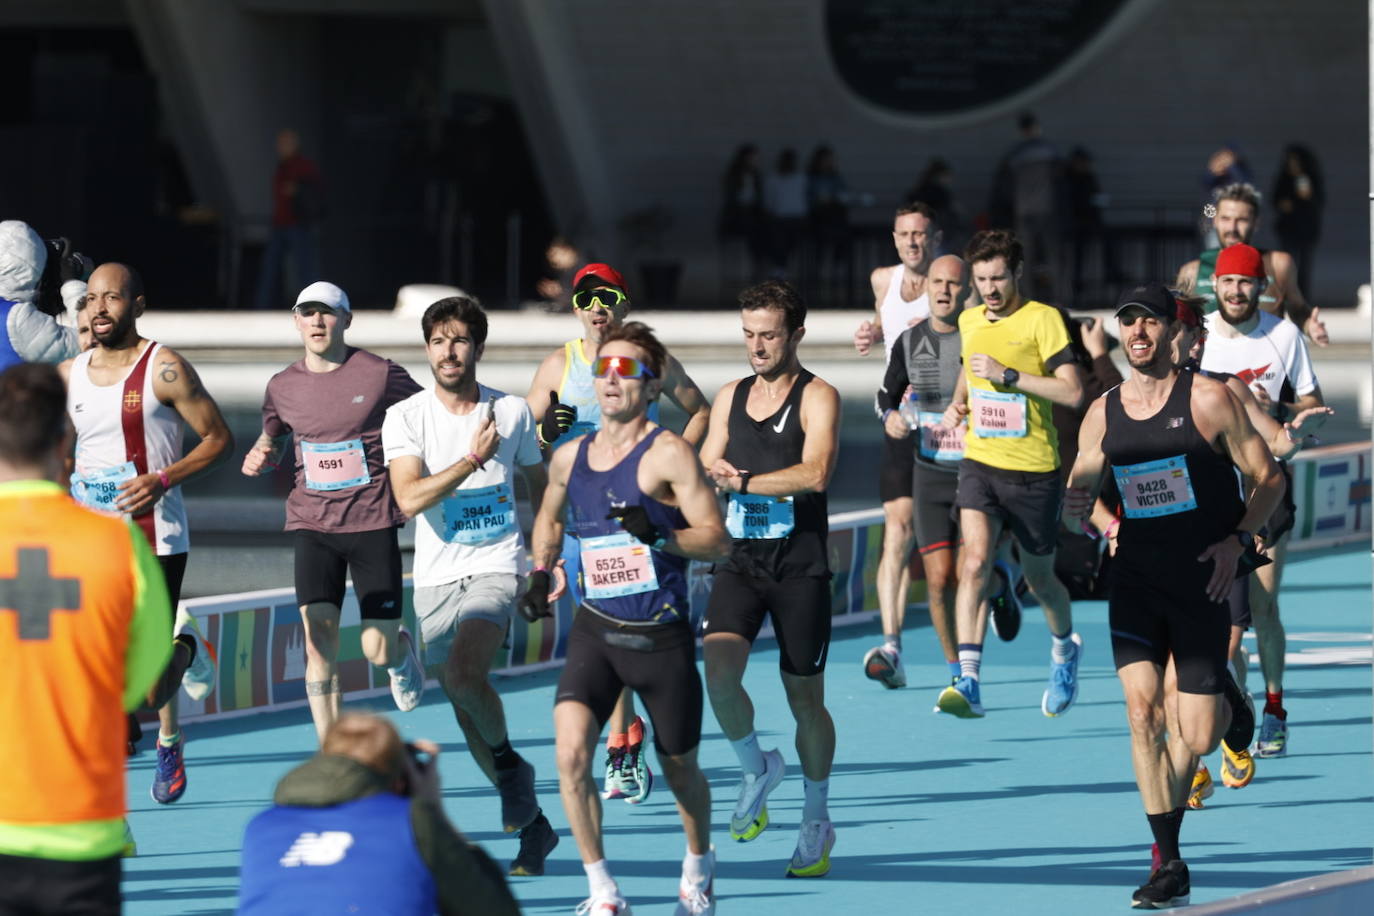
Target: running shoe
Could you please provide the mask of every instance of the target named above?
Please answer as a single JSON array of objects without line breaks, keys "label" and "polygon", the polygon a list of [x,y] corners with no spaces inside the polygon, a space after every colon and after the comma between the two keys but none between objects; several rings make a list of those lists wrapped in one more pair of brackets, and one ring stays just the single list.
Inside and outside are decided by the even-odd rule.
[{"label": "running shoe", "polygon": [[1240,690],[1229,670],[1224,673],[1223,694],[1231,709],[1231,723],[1223,738],[1223,743],[1232,748],[1248,748],[1253,740],[1255,723],[1253,705],[1246,702],[1248,696]]},{"label": "running shoe", "polygon": [[540,813],[535,790],[535,771],[533,765],[522,758],[516,766],[496,772],[498,792],[501,800],[502,818],[505,832],[515,832],[531,824]]},{"label": "running shoe", "polygon": [[614,894],[608,895],[596,894],[583,901],[575,910],[575,916],[632,916],[632,911],[630,905],[625,899]]},{"label": "running shoe", "polygon": [[730,826],[731,838],[742,843],[758,836],[769,824],[767,797],[781,781],[785,773],[786,765],[780,752],[774,749],[763,752],[766,767],[762,774],[747,773],[742,777],[736,805],[732,814]]},{"label": "running shoe", "polygon": [[1249,751],[1243,747],[1238,751],[1233,751],[1225,738],[1221,743],[1222,757],[1222,781],[1225,786],[1236,789],[1245,787],[1253,780],[1255,773],[1255,762]]},{"label": "running shoe", "polygon": [[1214,794],[1214,784],[1208,768],[1200,763],[1194,774],[1190,791],[1187,801],[1187,808],[1195,810],[1199,810],[1204,807],[1203,800],[1210,797]]},{"label": "running shoe", "polygon": [[401,666],[389,670],[391,691],[395,704],[400,711],[407,712],[413,710],[419,705],[424,692],[425,672],[418,656],[413,637],[405,627],[401,627],[397,639],[397,647],[405,654]]},{"label": "running shoe", "polygon": [[980,697],[980,685],[978,680],[968,676],[961,676],[941,692],[937,702],[936,711],[950,714],[960,718],[982,718],[985,714]]},{"label": "running shoe", "polygon": [[1187,865],[1181,860],[1173,860],[1153,871],[1148,881],[1133,893],[1132,900],[1132,907],[1138,909],[1164,909],[1187,905],[1190,897],[1190,880]]},{"label": "running shoe", "polygon": [[178,800],[186,791],[187,781],[184,763],[184,736],[178,735],[176,742],[170,747],[164,745],[159,738],[156,748],[157,759],[151,793],[153,800],[160,804],[170,804]]},{"label": "running shoe", "polygon": [[830,852],[835,842],[835,833],[831,821],[826,820],[803,821],[797,845],[786,872],[786,877],[818,877],[826,875],[830,869]]},{"label": "running shoe", "polygon": [[624,798],[638,791],[634,783],[633,775],[626,770],[626,747],[607,748],[606,768],[601,797],[606,800]]},{"label": "running shoe", "polygon": [[546,856],[559,844],[558,836],[547,819],[541,812],[519,833],[520,848],[519,853],[510,865],[509,874],[513,876],[539,876],[544,874]]},{"label": "running shoe", "polygon": [[714,846],[708,853],[710,871],[703,884],[690,882],[686,874],[680,880],[678,904],[674,916],[712,916],[716,913],[713,883],[715,857]]},{"label": "running shoe", "polygon": [[1042,698],[1042,712],[1049,717],[1059,716],[1068,711],[1075,701],[1078,690],[1078,668],[1083,652],[1081,635],[1073,633],[1070,638],[1073,648],[1073,655],[1067,662],[1057,663],[1052,661],[1049,685]]},{"label": "running shoe", "polygon": [[[650,795],[654,782],[653,774],[649,766],[647,755],[643,753],[645,741],[642,737],[639,742],[629,744],[625,752],[625,758],[621,768],[625,779],[625,800],[627,804],[635,805],[642,804]],[[643,735],[643,723],[640,719],[641,732]]]},{"label": "running shoe", "polygon": [[194,617],[182,607],[178,607],[174,629],[174,636],[186,634],[192,637],[197,645],[195,655],[190,665],[183,674],[182,687],[193,701],[201,701],[214,690],[217,682],[217,655],[214,645],[205,639]]},{"label": "running shoe", "polygon": [[907,686],[907,681],[900,653],[891,645],[883,645],[869,650],[864,657],[863,662],[864,672],[869,679],[878,681],[890,690]]},{"label": "running shoe", "polygon": [[1018,581],[1021,577],[1020,571],[1004,560],[996,560],[993,567],[1003,576],[1003,587],[999,593],[989,596],[990,614],[992,629],[1002,641],[1012,641],[1018,635],[1022,620],[1022,605],[1017,586]]},{"label": "running shoe", "polygon": [[121,853],[122,858],[131,858],[137,856],[137,845],[130,825],[126,817],[123,822],[124,834],[124,840]]},{"label": "running shoe", "polygon": [[1266,711],[1263,716],[1256,747],[1255,756],[1263,758],[1286,756],[1286,748],[1287,731],[1286,718]]}]

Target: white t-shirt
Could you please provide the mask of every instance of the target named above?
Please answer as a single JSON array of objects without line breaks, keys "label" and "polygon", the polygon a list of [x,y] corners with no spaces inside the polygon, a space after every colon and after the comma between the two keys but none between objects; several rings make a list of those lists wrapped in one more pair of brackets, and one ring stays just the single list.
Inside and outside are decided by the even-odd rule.
[{"label": "white t-shirt", "polygon": [[417,516],[413,577],[416,587],[433,587],[483,573],[525,574],[526,557],[515,499],[513,474],[517,467],[539,464],[542,460],[532,415],[524,399],[479,384],[478,407],[466,415],[455,415],[440,403],[432,389],[427,389],[389,407],[382,428],[383,457],[388,466],[396,457],[409,456],[421,458],[425,476],[442,471],[469,453],[472,437],[491,397],[497,397],[493,416],[501,439],[496,454],[467,478],[449,495]]},{"label": "white t-shirt", "polygon": [[1287,380],[1297,397],[1311,393],[1318,385],[1306,345],[1297,326],[1268,312],[1259,311],[1259,324],[1246,335],[1227,337],[1220,330],[1226,323],[1217,311],[1206,317],[1208,335],[1201,364],[1204,370],[1232,373],[1250,387],[1260,385],[1274,402],[1280,401],[1283,384]]}]

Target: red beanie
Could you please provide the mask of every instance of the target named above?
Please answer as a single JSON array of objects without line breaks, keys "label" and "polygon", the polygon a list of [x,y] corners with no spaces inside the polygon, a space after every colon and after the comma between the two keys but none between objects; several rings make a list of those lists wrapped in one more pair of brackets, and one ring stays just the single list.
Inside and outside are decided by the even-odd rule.
[{"label": "red beanie", "polygon": [[1216,260],[1214,275],[1218,277],[1228,275],[1237,275],[1258,278],[1264,278],[1266,274],[1260,252],[1254,247],[1243,243],[1233,245],[1222,250]]}]

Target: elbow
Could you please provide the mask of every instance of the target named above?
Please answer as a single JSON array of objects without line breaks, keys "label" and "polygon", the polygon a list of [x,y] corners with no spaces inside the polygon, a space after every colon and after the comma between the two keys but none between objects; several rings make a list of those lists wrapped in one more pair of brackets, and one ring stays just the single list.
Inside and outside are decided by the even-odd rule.
[{"label": "elbow", "polygon": [[424,507],[415,500],[393,489],[393,494],[395,502],[398,507],[408,520],[414,518],[422,512]]}]

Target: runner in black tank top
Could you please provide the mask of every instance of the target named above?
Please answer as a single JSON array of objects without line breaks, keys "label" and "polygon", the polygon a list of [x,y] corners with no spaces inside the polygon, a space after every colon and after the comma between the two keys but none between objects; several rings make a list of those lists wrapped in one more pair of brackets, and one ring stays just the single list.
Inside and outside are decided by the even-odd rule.
[{"label": "runner in black tank top", "polygon": [[[1110,472],[1120,491],[1123,510],[1108,607],[1115,660],[1127,703],[1136,780],[1162,863],[1132,897],[1135,907],[1162,908],[1187,903],[1191,881],[1179,850],[1179,830],[1198,757],[1215,750],[1224,733],[1230,746],[1244,748],[1255,725],[1224,665],[1230,613],[1223,603],[1240,564],[1253,550],[1253,536],[1279,499],[1281,479],[1271,455],[1234,397],[1220,383],[1177,370],[1174,347],[1181,333],[1200,324],[1200,314],[1158,283],[1130,290],[1118,305],[1121,337],[1131,368],[1130,378],[1091,405],[1080,432],[1080,452],[1070,477],[1062,516],[1072,530],[1084,524],[1105,473]],[[1163,698],[1166,669],[1171,657],[1177,673],[1177,722],[1168,721]],[[1232,463],[1246,478],[1250,497],[1243,506],[1237,494]]]},{"label": "runner in black tank top", "polygon": [[715,400],[701,459],[718,488],[727,495],[726,529],[735,541],[728,561],[717,565],[710,599],[702,624],[708,691],[716,717],[740,760],[743,776],[731,822],[731,836],[740,841],[752,840],[768,826],[767,796],[780,782],[786,768],[780,751],[760,749],[754,726],[753,706],[741,682],[752,645],[767,618],[771,618],[780,658],[781,677],[797,727],[797,745],[806,782],[801,834],[787,874],[800,877],[822,876],[829,870],[834,833],[825,803],[834,751],[834,725],[824,705],[824,670],[830,638],[831,603],[826,541],[828,532],[826,488],[834,468],[838,444],[839,397],[834,388],[800,366],[796,349],[804,333],[805,306],[789,284],[773,280],[742,292],[740,299],[744,337],[753,375],[724,387]]}]

